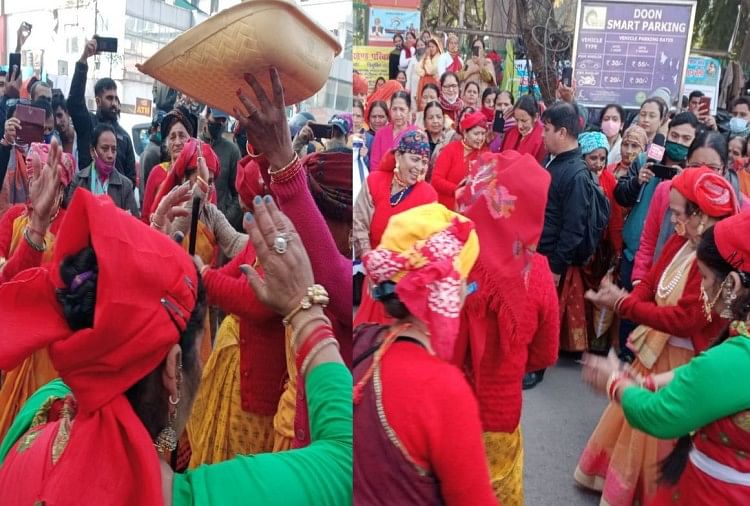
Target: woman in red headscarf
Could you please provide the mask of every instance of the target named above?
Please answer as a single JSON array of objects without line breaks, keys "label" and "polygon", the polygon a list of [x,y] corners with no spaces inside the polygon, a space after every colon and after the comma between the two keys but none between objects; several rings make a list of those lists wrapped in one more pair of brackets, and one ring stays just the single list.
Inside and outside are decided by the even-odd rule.
[{"label": "woman in red headscarf", "polygon": [[[353,213],[353,243],[356,258],[361,258],[378,244],[389,221],[393,216],[408,209],[436,201],[437,196],[433,188],[423,180],[427,167],[430,152],[427,134],[420,130],[407,133],[400,141],[398,147],[385,157],[378,170],[370,173],[355,203]],[[365,283],[362,292],[362,301],[354,319],[354,326],[364,323],[384,323],[390,321],[381,305],[376,303],[371,296],[369,288]]]},{"label": "woman in red headscarf", "polygon": [[300,374],[309,395],[313,442],[305,451],[255,457],[239,456],[218,466],[207,466],[182,474],[173,474],[167,459],[185,425],[202,376],[198,356],[206,307],[206,294],[194,263],[173,240],[148,228],[109,202],[79,189],[74,196],[65,219],[50,268],[30,269],[0,288],[0,297],[9,303],[0,306],[6,339],[0,346],[0,368],[12,367],[35,350],[47,347],[64,383],[58,380],[38,391],[23,408],[0,449],[0,487],[5,505],[53,504],[166,505],[269,503],[300,504],[341,504],[351,499],[352,445],[351,378],[335,346],[336,341],[321,306],[326,301],[325,289],[315,284],[310,264],[300,243],[291,241],[286,255],[278,255],[266,245],[283,230],[296,235],[293,225],[272,204],[255,206],[256,223],[247,224],[266,274],[265,285],[252,273],[247,275],[259,299],[279,315],[287,315],[298,334],[292,352],[301,366]]},{"label": "woman in red headscarf", "polygon": [[[65,213],[64,204],[64,194],[73,177],[74,165],[72,158],[54,141],[51,145],[31,144],[28,158],[32,173],[30,204],[18,204],[10,208],[0,220],[0,285],[9,281],[23,270],[39,266],[51,261],[57,235]],[[4,436],[20,407],[34,391],[58,375],[50,361],[46,350],[39,350],[13,369],[6,370],[0,390],[0,439]]]},{"label": "woman in red headscarf", "polygon": [[497,155],[486,153],[481,156],[469,176],[465,189],[457,199],[459,211],[475,223],[480,245],[479,257],[466,282],[477,290],[467,298],[461,314],[462,323],[453,362],[463,369],[477,396],[491,481],[498,500],[504,506],[520,506],[524,505],[523,476],[524,451],[520,425],[522,398],[522,379],[525,372],[548,367],[557,360],[559,340],[559,314],[556,288],[546,258],[535,251],[542,230],[550,176],[532,156],[509,152]]},{"label": "woman in red headscarf", "polygon": [[716,344],[684,365],[666,373],[644,376],[618,371],[616,363],[594,358],[587,359],[583,377],[596,388],[607,392],[613,402],[619,403],[629,424],[636,429],[659,438],[680,438],[674,450],[661,465],[662,480],[650,505],[661,506],[671,505],[700,506],[711,504],[750,504],[750,463],[745,456],[750,452],[750,432],[747,427],[750,414],[750,391],[747,387],[747,371],[750,364],[750,333],[747,328],[750,317],[750,250],[746,239],[750,230],[750,215],[743,213],[721,221],[705,232],[697,249],[697,263],[702,275],[703,303],[708,312],[717,312],[732,323],[725,329]]},{"label": "woman in red headscarf", "polygon": [[[727,323],[716,313],[705,313],[701,298],[701,274],[696,263],[696,247],[706,229],[722,219],[739,212],[738,201],[731,184],[711,169],[702,167],[685,171],[673,179],[670,195],[670,206],[676,234],[665,244],[662,254],[647,276],[629,293],[604,279],[599,292],[587,292],[587,298],[600,307],[612,309],[620,316],[641,324],[629,336],[628,347],[637,355],[631,369],[641,375],[666,373],[688,362],[696,354],[706,349]],[[668,455],[674,446],[674,440],[658,440],[628,426],[618,405],[611,403],[605,410],[580,459],[574,478],[581,486],[602,492],[602,500],[612,505],[648,504],[656,492],[658,463]]]},{"label": "woman in red headscarf", "polygon": [[470,164],[480,156],[486,149],[487,122],[482,112],[475,112],[465,116],[461,120],[460,125],[463,136],[463,140],[450,142],[441,152],[436,161],[431,180],[432,185],[438,193],[438,201],[450,209],[455,209],[455,194],[461,183],[468,175]]}]

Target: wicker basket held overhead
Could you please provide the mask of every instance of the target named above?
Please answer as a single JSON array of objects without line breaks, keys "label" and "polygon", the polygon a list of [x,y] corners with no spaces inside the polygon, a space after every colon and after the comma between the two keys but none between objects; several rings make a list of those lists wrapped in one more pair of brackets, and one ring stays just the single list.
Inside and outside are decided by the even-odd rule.
[{"label": "wicker basket held overhead", "polygon": [[232,113],[232,108],[241,105],[234,92],[241,87],[254,101],[254,96],[242,76],[249,72],[257,78],[270,97],[272,96],[268,70],[272,65],[278,69],[284,88],[286,104],[298,103],[312,96],[323,87],[328,77],[334,58],[342,49],[334,37],[312,20],[290,0],[248,0],[213,16],[179,36],[138,67],[140,71],[207,105]]}]

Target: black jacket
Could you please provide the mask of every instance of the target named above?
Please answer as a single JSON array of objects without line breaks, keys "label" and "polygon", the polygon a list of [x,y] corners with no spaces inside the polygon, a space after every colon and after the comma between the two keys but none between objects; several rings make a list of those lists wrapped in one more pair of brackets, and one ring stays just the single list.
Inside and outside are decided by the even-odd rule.
[{"label": "black jacket", "polygon": [[111,125],[116,132],[117,146],[116,169],[129,179],[135,185],[136,178],[135,163],[135,153],[130,135],[121,127],[117,121],[108,121],[103,119],[99,113],[95,115],[89,112],[85,99],[85,91],[88,66],[80,62],[77,62],[67,101],[68,110],[73,122],[78,138],[78,149],[79,169],[83,169],[89,166],[92,162],[90,151],[92,132],[99,122]]},{"label": "black jacket", "polygon": [[641,153],[633,162],[629,168],[627,174],[619,178],[614,190],[614,197],[618,204],[627,208],[631,208],[637,203],[641,188],[641,184],[638,177],[640,170],[646,162],[646,153]]},{"label": "black jacket", "polygon": [[551,176],[551,182],[548,193],[543,232],[540,241],[538,251],[548,258],[551,270],[556,274],[564,275],[568,265],[572,264],[574,252],[583,239],[589,218],[590,200],[589,182],[585,179],[594,176],[586,169],[580,149],[574,150],[562,153],[554,158],[548,157],[545,164]]}]

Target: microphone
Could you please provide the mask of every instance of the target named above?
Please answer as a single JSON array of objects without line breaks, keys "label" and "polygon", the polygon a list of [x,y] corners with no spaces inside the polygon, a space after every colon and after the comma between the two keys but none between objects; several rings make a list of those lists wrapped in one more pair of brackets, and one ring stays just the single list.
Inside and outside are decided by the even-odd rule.
[{"label": "microphone", "polygon": [[[653,142],[651,143],[647,152],[647,160],[644,166],[650,163],[661,163],[665,153],[665,146],[666,140],[664,135],[660,133],[657,133],[654,138]],[[641,185],[639,194],[636,202],[640,203],[642,199],[647,183]]]}]

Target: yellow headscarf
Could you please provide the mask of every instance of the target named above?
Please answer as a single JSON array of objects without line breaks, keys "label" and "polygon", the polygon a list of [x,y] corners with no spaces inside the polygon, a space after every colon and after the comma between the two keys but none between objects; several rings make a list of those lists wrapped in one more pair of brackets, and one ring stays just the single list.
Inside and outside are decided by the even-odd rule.
[{"label": "yellow headscarf", "polygon": [[395,291],[401,301],[415,317],[427,323],[435,350],[443,359],[450,360],[458,332],[459,318],[462,300],[462,283],[467,277],[479,255],[479,244],[473,222],[439,204],[428,204],[410,209],[391,218],[378,247],[365,255],[363,261],[369,277],[377,285],[389,281],[396,283]]}]

